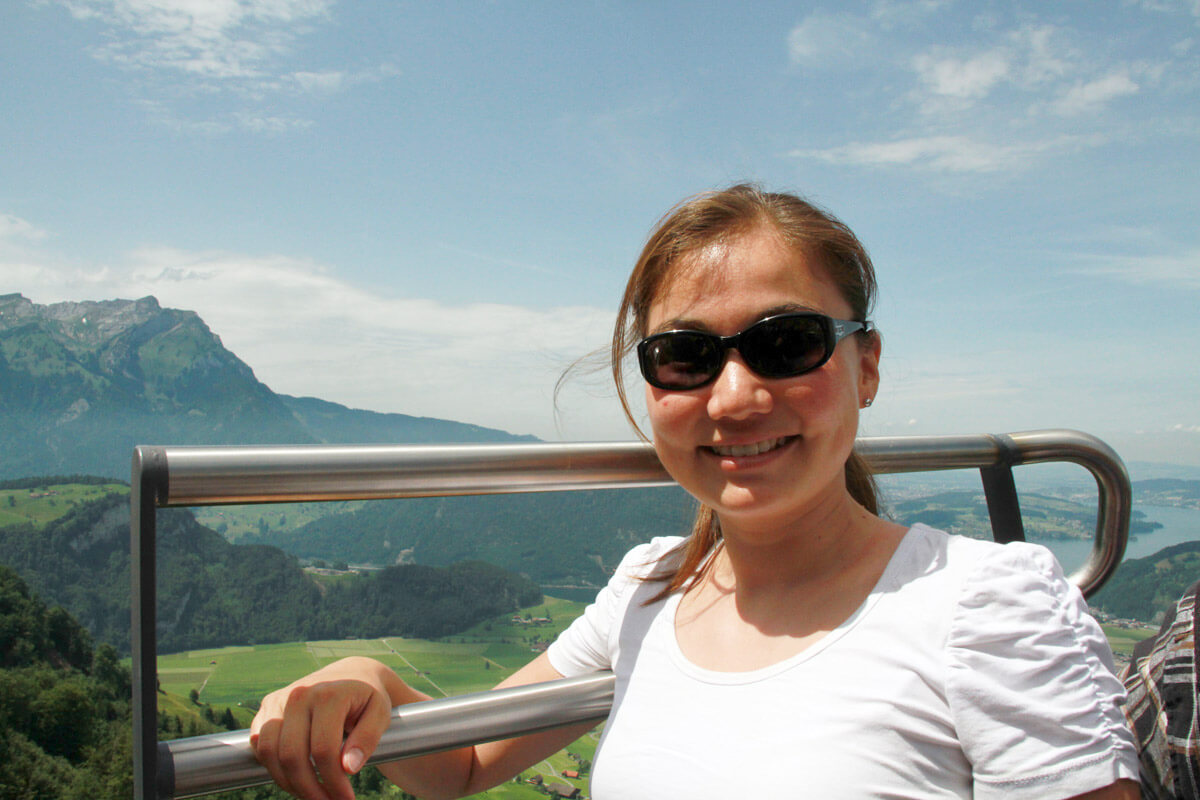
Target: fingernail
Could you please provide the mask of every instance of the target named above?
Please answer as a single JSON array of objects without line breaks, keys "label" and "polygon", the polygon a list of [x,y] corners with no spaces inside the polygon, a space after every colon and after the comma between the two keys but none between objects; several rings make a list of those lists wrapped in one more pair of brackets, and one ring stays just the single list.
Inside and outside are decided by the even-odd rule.
[{"label": "fingernail", "polygon": [[351,774],[355,774],[362,768],[365,758],[363,751],[358,748],[352,748],[343,753],[343,766],[346,772]]}]

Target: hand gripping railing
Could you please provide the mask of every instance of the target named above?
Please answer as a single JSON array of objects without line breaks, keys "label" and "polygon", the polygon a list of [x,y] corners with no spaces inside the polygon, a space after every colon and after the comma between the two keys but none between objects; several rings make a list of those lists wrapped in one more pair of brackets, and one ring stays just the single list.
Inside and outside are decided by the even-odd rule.
[{"label": "hand gripping railing", "polygon": [[[245,731],[157,743],[155,546],[156,510],[162,507],[223,504],[441,496],[669,485],[671,481],[649,445],[638,443],[420,446],[137,447],[133,456],[131,505],[135,798],[183,798],[267,782],[270,776],[254,760]],[[1094,475],[1098,488],[1098,515],[1094,546],[1085,564],[1069,577],[1087,596],[1099,588],[1116,569],[1124,553],[1131,511],[1131,486],[1121,459],[1099,439],[1072,430],[1050,430],[997,435],[862,438],[856,447],[878,474],[975,468],[981,471],[995,539],[1007,542],[1024,538],[1011,466],[1066,460],[1083,466]],[[369,763],[379,763],[605,717],[612,700],[612,675],[600,675],[431,701],[395,709],[391,726]]]}]

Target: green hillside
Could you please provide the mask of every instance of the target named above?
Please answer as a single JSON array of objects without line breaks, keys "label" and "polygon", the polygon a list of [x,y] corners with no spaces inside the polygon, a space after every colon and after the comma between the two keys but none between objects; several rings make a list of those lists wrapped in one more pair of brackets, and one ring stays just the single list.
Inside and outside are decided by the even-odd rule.
[{"label": "green hillside", "polygon": [[[267,545],[233,545],[197,522],[187,510],[165,509],[158,514],[158,632],[160,652],[230,644],[389,634],[439,636],[465,629],[480,620],[537,601],[542,593],[532,581],[483,562],[462,562],[442,567],[419,565],[396,566],[357,580],[323,586],[303,571],[294,557]],[[124,650],[129,642],[129,502],[124,486],[93,498],[94,486],[59,486],[60,494],[45,498],[46,489],[7,490],[14,499],[10,511],[22,511],[27,519],[0,528],[0,554],[38,594],[65,607],[100,640]],[[41,502],[56,502],[46,509],[64,513],[46,520],[31,521]]]},{"label": "green hillside", "polygon": [[404,560],[443,566],[466,558],[480,559],[526,575],[547,587],[580,586],[598,588],[605,583],[622,556],[634,545],[656,536],[687,534],[695,511],[695,501],[680,489],[672,487],[613,491],[582,491],[475,497],[428,498],[370,502],[345,512],[327,515],[291,531],[246,534],[240,541],[270,543],[300,557],[361,563],[389,564]]},{"label": "green hillside", "polygon": [[9,567],[0,567],[0,797],[27,800],[88,800],[131,796],[129,671],[119,664],[114,648],[103,645],[94,649],[89,635],[61,608],[48,608]]},{"label": "green hillside", "polygon": [[1089,600],[1090,604],[1112,616],[1157,623],[1168,608],[1175,603],[1187,588],[1200,579],[1200,541],[1183,543],[1166,548],[1151,556],[1139,559],[1125,559],[1108,583]]}]

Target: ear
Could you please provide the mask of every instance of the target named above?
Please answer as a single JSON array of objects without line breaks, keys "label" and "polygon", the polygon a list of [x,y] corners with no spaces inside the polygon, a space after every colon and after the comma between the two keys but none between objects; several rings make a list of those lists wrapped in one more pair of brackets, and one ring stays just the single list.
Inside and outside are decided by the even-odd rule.
[{"label": "ear", "polygon": [[877,330],[872,330],[869,337],[859,338],[859,370],[858,387],[860,402],[860,406],[868,399],[872,400],[877,396],[880,380],[879,366],[882,350],[882,339]]}]

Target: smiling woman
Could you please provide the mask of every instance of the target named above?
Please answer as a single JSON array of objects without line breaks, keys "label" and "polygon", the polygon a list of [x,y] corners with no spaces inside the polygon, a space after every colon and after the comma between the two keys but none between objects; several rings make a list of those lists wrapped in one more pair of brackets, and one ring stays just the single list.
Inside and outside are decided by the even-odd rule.
[{"label": "smiling woman", "polygon": [[[510,686],[610,669],[617,675],[614,703],[594,762],[591,795],[598,798],[766,796],[960,798],[1136,798],[1137,755],[1120,707],[1123,697],[1105,638],[1048,550],[1023,543],[1004,546],[951,536],[921,524],[906,528],[878,517],[872,479],[853,451],[860,409],[872,402],[880,384],[881,339],[867,320],[875,283],[872,265],[858,239],[839,221],[794,196],[737,186],[689,200],[665,218],[652,235],[627,286],[612,344],[614,376],[631,350],[638,348],[654,447],[665,468],[702,506],[690,537],[657,538],[630,551],[593,605],[543,654],[499,685]],[[359,770],[388,723],[391,706],[425,699],[381,663],[355,657],[337,663],[266,697],[251,729],[256,754],[283,788],[311,800],[352,796],[346,773]],[[441,753],[382,767],[391,780],[423,797],[460,797],[498,784],[581,735],[575,727]]]}]

